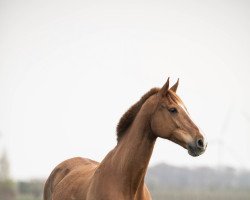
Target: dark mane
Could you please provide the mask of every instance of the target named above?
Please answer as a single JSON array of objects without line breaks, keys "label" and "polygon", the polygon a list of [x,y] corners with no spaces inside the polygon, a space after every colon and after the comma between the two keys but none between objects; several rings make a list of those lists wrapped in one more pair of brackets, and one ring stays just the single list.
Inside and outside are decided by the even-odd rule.
[{"label": "dark mane", "polygon": [[142,106],[148,98],[155,94],[159,91],[159,88],[152,88],[152,89],[142,96],[140,100],[128,109],[128,110],[121,118],[117,126],[117,139],[118,143],[119,141],[125,133],[125,132],[130,125],[131,125],[137,114],[141,108]]}]

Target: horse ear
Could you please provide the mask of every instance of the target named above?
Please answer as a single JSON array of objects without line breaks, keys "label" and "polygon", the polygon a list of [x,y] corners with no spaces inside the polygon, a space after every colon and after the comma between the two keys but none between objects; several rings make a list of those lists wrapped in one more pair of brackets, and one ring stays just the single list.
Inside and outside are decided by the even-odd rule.
[{"label": "horse ear", "polygon": [[174,92],[176,92],[179,84],[179,77],[177,81],[170,89],[171,90]]},{"label": "horse ear", "polygon": [[161,96],[166,96],[167,93],[169,88],[169,76],[167,80],[167,81],[162,88],[161,88],[159,92]]}]

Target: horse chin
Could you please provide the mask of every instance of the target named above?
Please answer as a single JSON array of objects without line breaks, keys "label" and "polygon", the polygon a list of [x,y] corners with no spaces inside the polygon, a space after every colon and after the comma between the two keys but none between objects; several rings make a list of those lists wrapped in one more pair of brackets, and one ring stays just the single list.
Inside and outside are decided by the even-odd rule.
[{"label": "horse chin", "polygon": [[205,150],[201,150],[195,149],[191,147],[188,147],[188,154],[194,157],[197,157],[201,155],[205,152]]}]

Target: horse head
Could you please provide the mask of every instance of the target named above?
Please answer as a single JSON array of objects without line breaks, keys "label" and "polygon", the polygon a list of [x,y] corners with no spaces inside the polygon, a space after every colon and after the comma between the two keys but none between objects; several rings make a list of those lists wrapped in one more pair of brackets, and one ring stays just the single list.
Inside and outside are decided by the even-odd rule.
[{"label": "horse head", "polygon": [[179,82],[179,80],[169,89],[169,77],[165,84],[159,91],[156,95],[157,103],[154,111],[151,118],[151,128],[154,135],[162,138],[167,139],[180,145],[186,149],[191,156],[198,156],[202,154],[206,150],[207,144],[203,135],[199,129],[192,120],[184,104],[180,98],[176,93]]}]

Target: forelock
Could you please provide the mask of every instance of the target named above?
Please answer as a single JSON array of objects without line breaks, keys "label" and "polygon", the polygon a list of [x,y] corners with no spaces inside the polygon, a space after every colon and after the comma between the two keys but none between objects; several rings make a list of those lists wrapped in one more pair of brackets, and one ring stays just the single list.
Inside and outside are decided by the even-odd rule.
[{"label": "forelock", "polygon": [[170,90],[168,92],[168,98],[169,98],[174,102],[182,107],[183,107],[184,110],[187,111],[187,109],[185,105],[178,95],[174,92]]}]

